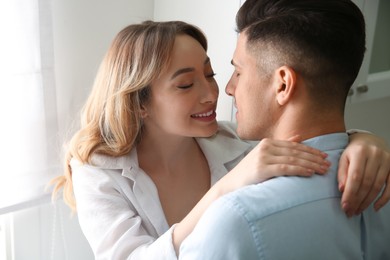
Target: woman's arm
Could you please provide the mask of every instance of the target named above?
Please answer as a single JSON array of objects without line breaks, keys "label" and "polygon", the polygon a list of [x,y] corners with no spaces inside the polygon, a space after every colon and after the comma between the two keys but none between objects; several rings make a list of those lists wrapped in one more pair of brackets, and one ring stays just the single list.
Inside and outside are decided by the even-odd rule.
[{"label": "woman's arm", "polygon": [[349,217],[355,214],[359,214],[364,210],[375,200],[374,208],[378,210],[382,207],[389,201],[390,197],[390,149],[384,140],[369,133],[355,133],[350,136],[350,143],[340,158],[338,176],[339,184],[339,188],[343,193],[341,203],[344,210]]},{"label": "woman's arm", "polygon": [[[172,229],[168,230],[160,236],[157,235],[156,229],[162,227],[153,227],[137,209],[144,206],[146,212],[147,206],[131,203],[136,200],[135,194],[132,190],[133,185],[128,185],[129,179],[121,174],[121,170],[103,169],[86,165],[82,165],[76,166],[74,163],[72,167],[73,172],[72,176],[74,188],[74,192],[77,204],[77,214],[80,226],[92,249],[96,259],[175,259],[176,255],[172,243]],[[165,217],[161,214],[161,216],[154,216],[156,219]],[[154,210],[149,204],[149,212]],[[158,215],[160,211],[157,210],[153,213]],[[142,196],[153,196],[147,193]]]},{"label": "woman's arm", "polygon": [[255,147],[240,163],[214,185],[204,196],[184,219],[176,225],[173,231],[173,242],[177,255],[181,243],[191,232],[203,213],[211,203],[223,195],[247,185],[261,182],[276,176],[284,175],[305,176],[310,176],[315,173],[326,173],[330,163],[325,159],[327,155],[316,149],[295,142],[263,139]]}]

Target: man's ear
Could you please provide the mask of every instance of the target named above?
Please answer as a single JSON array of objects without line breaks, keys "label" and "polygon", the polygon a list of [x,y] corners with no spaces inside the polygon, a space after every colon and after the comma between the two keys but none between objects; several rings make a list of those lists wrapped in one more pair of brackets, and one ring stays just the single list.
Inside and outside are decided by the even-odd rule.
[{"label": "man's ear", "polygon": [[296,88],[296,72],[291,68],[287,66],[282,66],[275,71],[275,75],[276,91],[276,99],[279,105],[285,105],[291,98]]}]

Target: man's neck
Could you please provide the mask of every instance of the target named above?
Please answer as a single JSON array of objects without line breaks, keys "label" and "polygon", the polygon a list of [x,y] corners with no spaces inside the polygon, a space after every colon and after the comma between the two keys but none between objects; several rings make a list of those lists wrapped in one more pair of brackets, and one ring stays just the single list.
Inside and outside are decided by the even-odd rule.
[{"label": "man's neck", "polygon": [[274,139],[280,139],[285,140],[294,136],[299,135],[301,141],[309,139],[314,137],[332,133],[345,132],[346,130],[343,116],[333,114],[323,115],[314,115],[314,113],[310,113],[312,114],[289,116],[291,115],[285,117],[281,119],[278,125],[274,131]]}]

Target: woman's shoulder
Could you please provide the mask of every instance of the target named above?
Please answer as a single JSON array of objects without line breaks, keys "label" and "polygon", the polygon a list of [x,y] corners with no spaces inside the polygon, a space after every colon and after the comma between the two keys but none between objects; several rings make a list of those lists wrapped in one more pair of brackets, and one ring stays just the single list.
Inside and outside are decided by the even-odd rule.
[{"label": "woman's shoulder", "polygon": [[129,164],[124,157],[115,157],[104,155],[96,155],[96,154],[92,156],[90,162],[84,163],[73,157],[70,162],[70,166],[72,170],[72,177],[74,189],[80,194],[80,190],[88,190],[98,192],[100,192],[103,186],[105,190],[113,190],[111,189],[119,190],[120,188],[123,176],[123,172],[130,168]]},{"label": "woman's shoulder", "polygon": [[89,162],[82,162],[76,158],[72,158],[70,162],[70,166],[72,169],[72,173],[73,177],[77,178],[76,174],[77,175],[86,176],[82,178],[101,178],[111,176],[118,176],[122,175],[124,169],[130,169],[135,165],[133,165],[135,160],[131,154],[131,153],[125,155],[117,157],[107,155],[99,154],[93,154]]}]

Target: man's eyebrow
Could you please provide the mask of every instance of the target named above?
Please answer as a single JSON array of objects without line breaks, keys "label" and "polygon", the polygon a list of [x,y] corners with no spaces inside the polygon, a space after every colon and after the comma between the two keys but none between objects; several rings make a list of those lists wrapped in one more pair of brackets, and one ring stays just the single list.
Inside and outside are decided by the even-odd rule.
[{"label": "man's eyebrow", "polygon": [[[191,72],[195,70],[195,68],[191,67],[185,67],[187,68],[183,68],[178,70],[172,75],[171,80],[180,75],[180,74],[187,73]],[[204,62],[204,64],[206,64],[210,63],[210,59],[211,58],[207,57]]]}]

